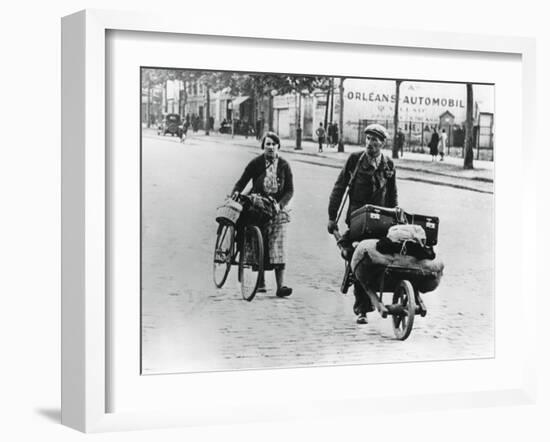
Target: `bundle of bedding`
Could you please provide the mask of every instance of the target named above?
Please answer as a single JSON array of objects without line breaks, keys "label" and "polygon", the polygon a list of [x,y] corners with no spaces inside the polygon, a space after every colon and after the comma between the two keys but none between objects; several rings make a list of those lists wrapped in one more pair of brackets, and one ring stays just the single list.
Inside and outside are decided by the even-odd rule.
[{"label": "bundle of bedding", "polygon": [[[392,266],[410,269],[414,271],[415,276],[413,281],[416,288],[422,293],[433,291],[438,287],[443,273],[444,265],[440,258],[435,257],[435,253],[429,254],[429,249],[415,241],[394,242],[386,238],[380,239],[369,239],[359,242],[353,254],[351,262],[351,268],[356,278],[364,283],[376,286],[377,282],[387,266]],[[405,253],[410,248],[416,249],[416,253]],[[428,257],[422,254],[427,253]]]}]

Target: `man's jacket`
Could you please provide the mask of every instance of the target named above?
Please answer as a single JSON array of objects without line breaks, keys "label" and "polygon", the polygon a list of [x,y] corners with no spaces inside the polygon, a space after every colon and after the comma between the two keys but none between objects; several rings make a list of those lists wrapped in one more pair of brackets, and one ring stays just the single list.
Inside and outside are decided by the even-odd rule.
[{"label": "man's jacket", "polygon": [[328,211],[330,220],[336,220],[337,214],[348,184],[361,157],[361,161],[354,179],[351,185],[349,193],[349,203],[345,222],[349,225],[350,214],[355,210],[367,204],[371,204],[391,208],[396,207],[398,203],[395,168],[392,160],[382,154],[380,160],[378,167],[371,165],[363,153],[365,151],[359,151],[351,154],[348,158],[335,183],[330,196]]}]

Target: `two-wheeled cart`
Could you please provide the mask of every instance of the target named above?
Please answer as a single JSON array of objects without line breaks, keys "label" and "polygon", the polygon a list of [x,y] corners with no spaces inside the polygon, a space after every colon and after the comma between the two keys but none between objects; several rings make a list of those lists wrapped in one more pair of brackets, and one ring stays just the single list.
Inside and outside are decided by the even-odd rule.
[{"label": "two-wheeled cart", "polygon": [[[427,280],[439,278],[437,272],[429,271],[419,266],[373,265],[368,268],[358,266],[353,272],[350,263],[347,259],[344,279],[341,289],[342,293],[346,293],[349,286],[358,281],[366,292],[370,299],[373,306],[380,314],[384,318],[391,316],[395,335],[398,340],[405,340],[410,335],[416,314],[424,317],[427,313],[427,309],[420,295],[418,285],[425,285]],[[393,295],[391,304],[384,304],[383,299],[384,293]],[[337,241],[341,240],[341,235],[336,231],[334,235]]]}]

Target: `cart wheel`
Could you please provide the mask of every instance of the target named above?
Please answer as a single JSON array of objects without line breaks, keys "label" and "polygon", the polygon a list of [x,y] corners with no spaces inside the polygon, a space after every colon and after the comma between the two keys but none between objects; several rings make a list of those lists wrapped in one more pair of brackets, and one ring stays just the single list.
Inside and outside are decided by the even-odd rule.
[{"label": "cart wheel", "polygon": [[226,280],[231,267],[234,244],[234,235],[235,227],[232,225],[222,225],[220,224],[218,228],[214,253],[213,268],[213,276],[214,282],[217,288],[221,288],[224,284]]},{"label": "cart wheel", "polygon": [[396,286],[393,297],[393,304],[400,304],[403,308],[403,314],[394,314],[392,317],[392,323],[396,337],[400,340],[405,340],[409,335],[413,326],[415,314],[415,309],[414,290],[412,284],[407,280],[401,280]]},{"label": "cart wheel", "polygon": [[241,245],[239,255],[239,279],[241,286],[241,293],[244,300],[248,301],[252,301],[256,293],[263,270],[264,256],[264,252],[262,235],[260,229],[256,226],[245,226],[241,241]]}]

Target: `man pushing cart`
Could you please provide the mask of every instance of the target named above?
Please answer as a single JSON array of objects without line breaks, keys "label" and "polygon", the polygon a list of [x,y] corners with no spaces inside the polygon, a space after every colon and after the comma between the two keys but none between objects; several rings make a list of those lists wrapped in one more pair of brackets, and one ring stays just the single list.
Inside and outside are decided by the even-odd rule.
[{"label": "man pushing cart", "polygon": [[[365,130],[366,139],[364,151],[352,153],[338,176],[330,196],[328,231],[335,236],[346,264],[342,292],[346,293],[349,286],[354,285],[356,323],[367,324],[367,313],[376,309],[384,318],[392,314],[395,333],[398,339],[406,339],[410,333],[415,314],[426,315],[426,309],[419,293],[434,290],[442,277],[443,263],[435,258],[433,247],[437,242],[439,218],[405,214],[398,206],[395,166],[391,159],[382,154],[381,150],[388,138],[387,130],[380,124],[370,124]],[[339,232],[338,222],[348,197],[349,203],[345,221],[349,228],[342,236]],[[382,294],[388,291],[394,292],[392,304],[386,305],[382,304]]]}]

